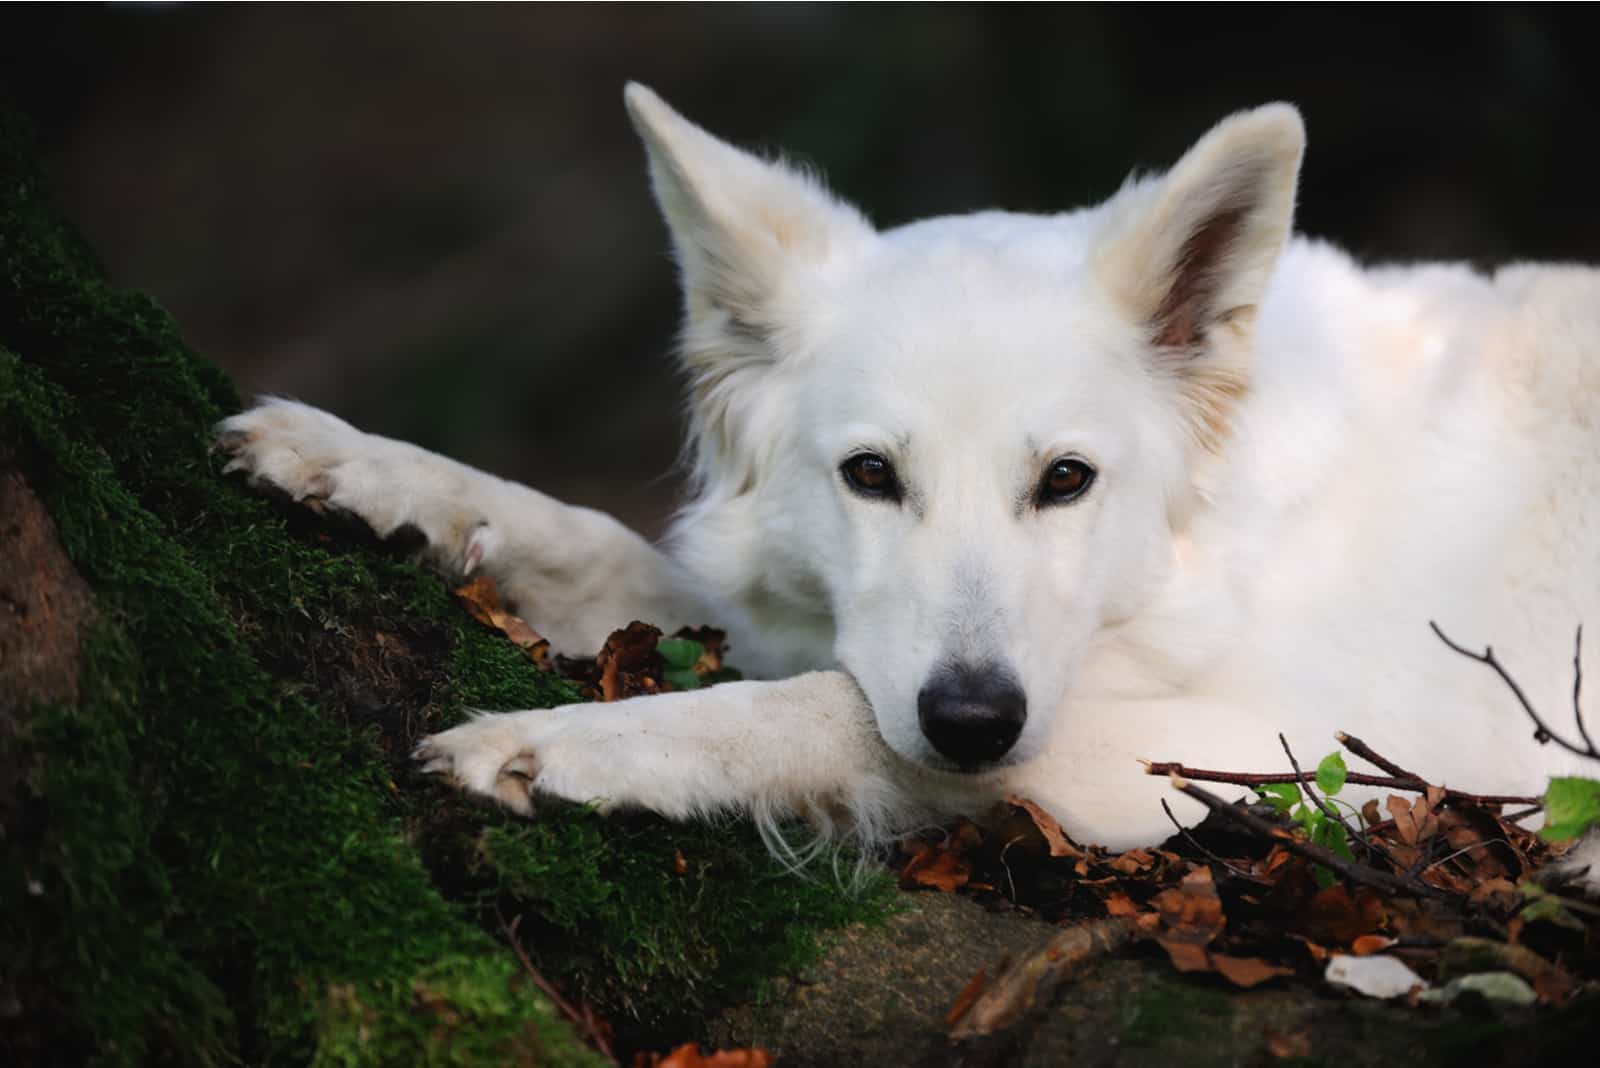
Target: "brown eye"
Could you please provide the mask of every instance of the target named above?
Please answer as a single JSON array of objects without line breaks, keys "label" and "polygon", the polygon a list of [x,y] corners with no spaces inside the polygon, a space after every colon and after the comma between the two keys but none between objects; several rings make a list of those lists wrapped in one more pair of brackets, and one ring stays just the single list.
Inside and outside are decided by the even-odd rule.
[{"label": "brown eye", "polygon": [[885,497],[897,499],[899,495],[899,486],[892,465],[881,455],[870,453],[861,453],[848,458],[841,466],[841,472],[848,485],[859,494],[872,497]]},{"label": "brown eye", "polygon": [[1038,504],[1043,505],[1066,503],[1076,499],[1086,492],[1095,479],[1095,470],[1081,460],[1068,458],[1055,461],[1046,471],[1039,487]]}]

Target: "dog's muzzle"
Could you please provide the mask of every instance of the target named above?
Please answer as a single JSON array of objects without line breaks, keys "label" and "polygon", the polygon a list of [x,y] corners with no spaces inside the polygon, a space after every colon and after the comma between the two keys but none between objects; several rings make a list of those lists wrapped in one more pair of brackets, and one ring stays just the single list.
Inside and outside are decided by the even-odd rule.
[{"label": "dog's muzzle", "polygon": [[921,731],[938,753],[956,763],[964,771],[975,771],[1002,758],[1016,742],[1026,721],[1026,698],[1014,675],[1004,666],[993,664],[974,665],[957,663],[939,668],[917,695]]}]

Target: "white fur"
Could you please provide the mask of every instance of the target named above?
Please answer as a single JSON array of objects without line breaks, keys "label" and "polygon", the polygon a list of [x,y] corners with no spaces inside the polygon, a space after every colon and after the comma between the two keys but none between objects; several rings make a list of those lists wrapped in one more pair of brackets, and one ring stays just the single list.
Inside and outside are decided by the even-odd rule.
[{"label": "white fur", "polygon": [[[731,148],[684,120],[642,86],[626,92],[683,274],[693,496],[661,551],[609,520],[282,400],[225,421],[222,442],[253,477],[363,516],[381,533],[417,526],[434,561],[455,572],[486,570],[558,648],[586,653],[629,619],[729,628],[734,660],[753,674],[784,679],[616,703],[485,716],[427,739],[418,751],[426,766],[525,813],[532,793],[648,807],[677,818],[741,809],[770,824],[795,813],[872,838],[1017,791],[1047,806],[1074,837],[1122,848],[1164,837],[1166,782],[1142,775],[1136,757],[1240,769],[1283,769],[1278,732],[1312,763],[1346,730],[1435,781],[1483,792],[1539,793],[1549,773],[1600,773],[1538,743],[1508,691],[1489,671],[1446,650],[1427,628],[1431,619],[1466,646],[1492,645],[1552,723],[1570,726],[1572,636],[1578,622],[1600,618],[1600,434],[1600,272],[1523,264],[1487,276],[1458,265],[1363,269],[1333,247],[1289,236],[1303,129],[1294,109],[1278,104],[1225,119],[1165,176],[1133,180],[1102,206],[1049,217],[986,212],[877,232],[807,175]],[[1019,743],[998,767],[962,775],[932,749],[918,725],[917,693],[942,662],[1002,662],[1021,680],[1029,711]],[[906,488],[902,502],[861,499],[840,478],[840,463],[864,449],[892,460]],[[1032,492],[1051,461],[1071,455],[1091,463],[1099,477],[1080,501],[1036,508]]]}]

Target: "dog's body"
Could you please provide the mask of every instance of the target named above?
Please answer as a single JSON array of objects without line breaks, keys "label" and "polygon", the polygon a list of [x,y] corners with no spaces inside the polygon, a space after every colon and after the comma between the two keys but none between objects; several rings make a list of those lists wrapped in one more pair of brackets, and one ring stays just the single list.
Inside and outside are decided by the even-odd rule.
[{"label": "dog's body", "polygon": [[1131,183],[1102,207],[1048,218],[985,212],[878,233],[806,177],[724,146],[637,86],[628,93],[684,275],[694,497],[661,552],[610,520],[284,401],[227,420],[221,439],[251,476],[360,515],[382,534],[413,525],[447,572],[487,571],[559,650],[590,651],[628,620],[726,626],[739,666],[770,679],[608,704],[485,716],[426,740],[419,755],[471,789],[527,813],[531,792],[690,816],[736,808],[769,823],[791,812],[871,838],[1016,793],[1038,800],[1077,838],[1120,848],[1163,838],[1165,781],[1143,775],[1136,757],[1246,770],[1282,769],[1278,732],[1313,763],[1344,729],[1433,780],[1483,792],[1538,793],[1549,774],[1597,769],[1534,742],[1530,724],[1495,674],[1445,649],[1427,623],[1469,646],[1490,644],[1550,721],[1570,725],[1573,630],[1600,607],[1600,271],[1523,265],[1486,277],[1456,265],[1363,271],[1333,248],[1289,237],[1303,131],[1294,110],[1276,105],[1224,121],[1164,177]]}]

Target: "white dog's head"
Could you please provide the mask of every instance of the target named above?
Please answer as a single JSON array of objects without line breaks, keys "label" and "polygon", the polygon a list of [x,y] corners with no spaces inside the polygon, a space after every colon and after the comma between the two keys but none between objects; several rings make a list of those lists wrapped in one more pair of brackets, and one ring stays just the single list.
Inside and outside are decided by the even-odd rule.
[{"label": "white dog's head", "polygon": [[1030,758],[1049,734],[1086,648],[1099,630],[1136,617],[1169,572],[1179,534],[1194,506],[1196,464],[1225,443],[1233,404],[1248,390],[1252,315],[1290,230],[1304,129],[1293,107],[1273,105],[1225,119],[1163,177],[1132,181],[1102,207],[1049,217],[988,213],[937,219],[881,233],[803,172],[738,151],[683,119],[646,88],[629,86],[627,107],[648,148],[654,188],[674,239],[687,307],[681,352],[691,385],[691,440],[702,513],[735,510],[773,565],[757,577],[766,597],[832,614],[836,656],[869,697],[883,738],[901,755],[933,768],[975,770]]}]

